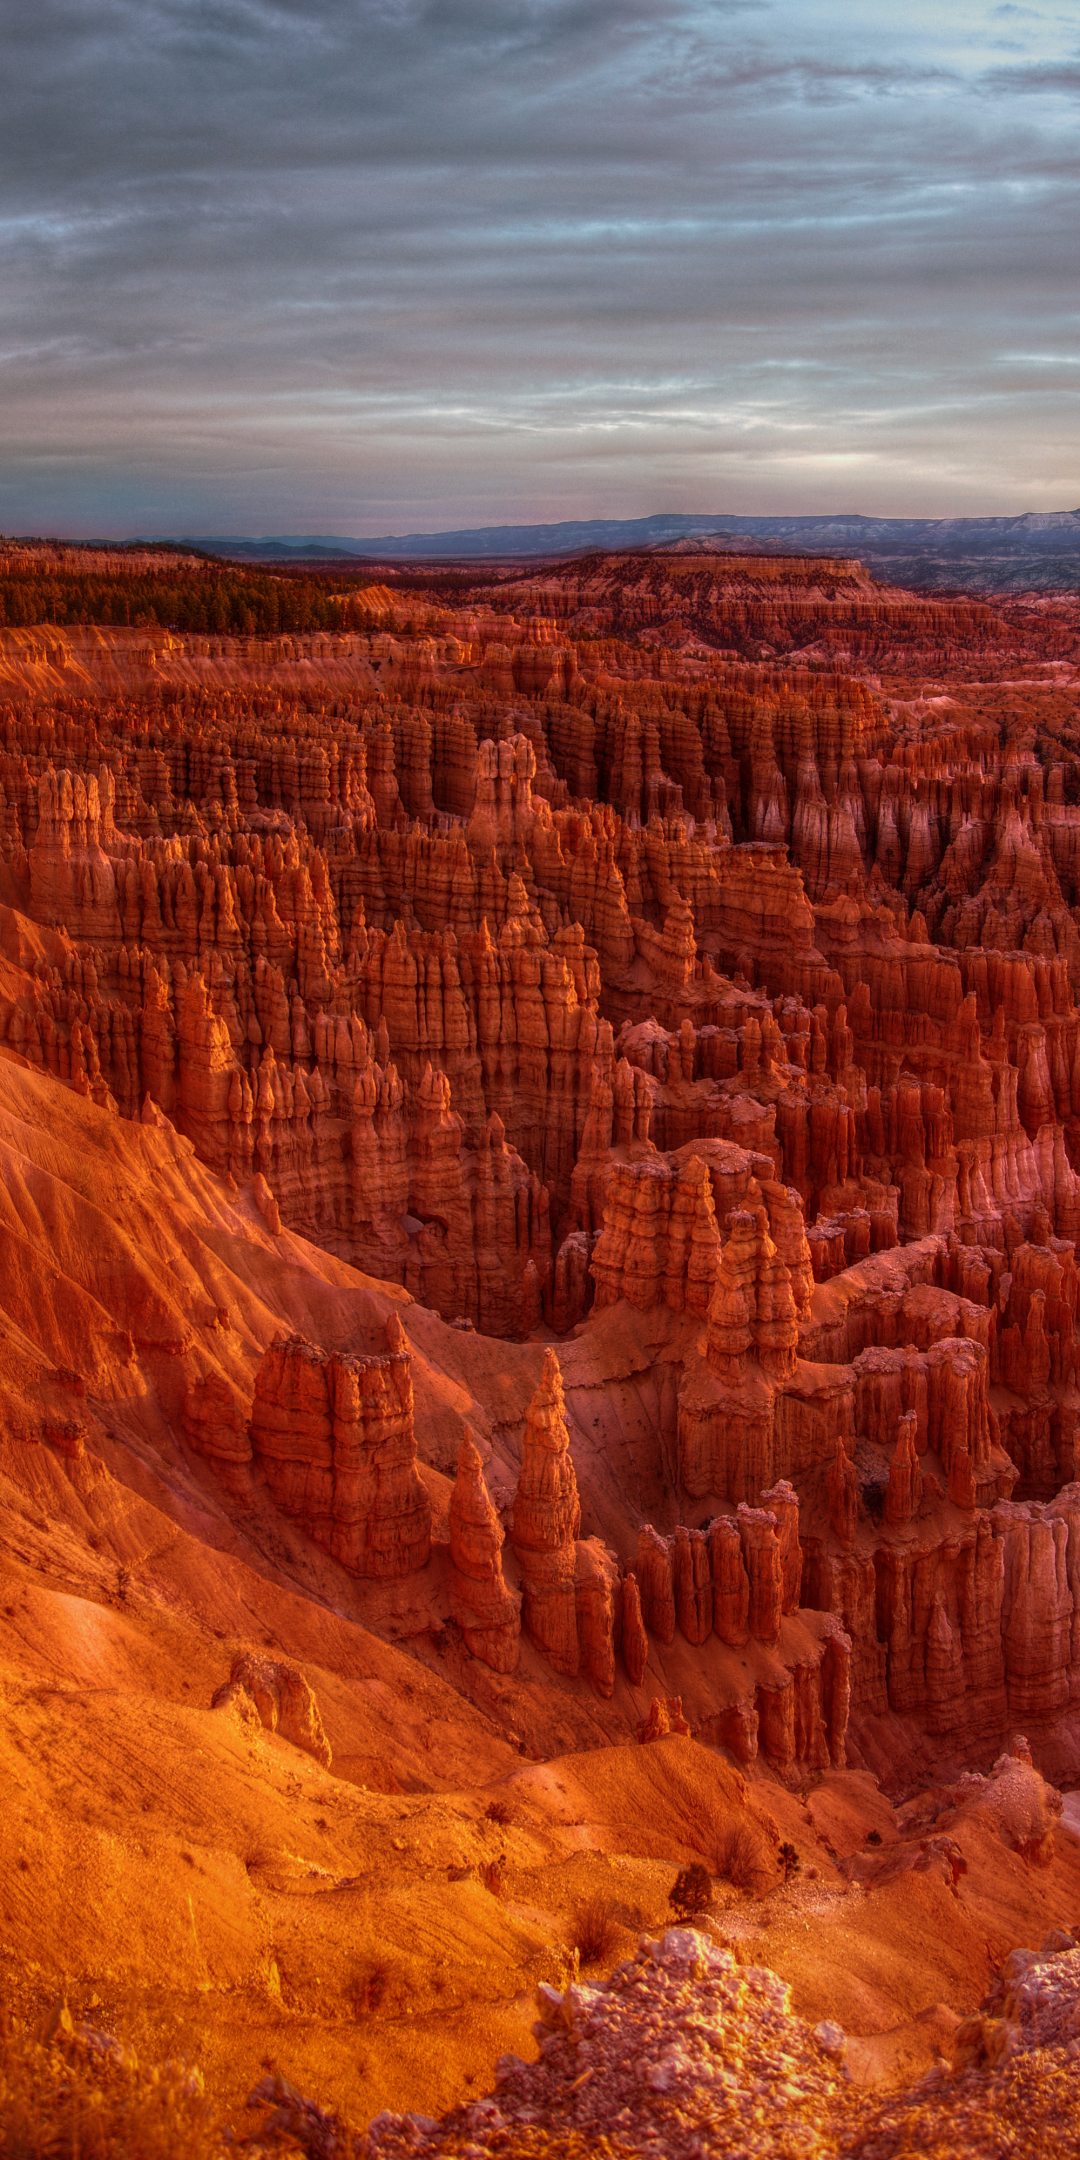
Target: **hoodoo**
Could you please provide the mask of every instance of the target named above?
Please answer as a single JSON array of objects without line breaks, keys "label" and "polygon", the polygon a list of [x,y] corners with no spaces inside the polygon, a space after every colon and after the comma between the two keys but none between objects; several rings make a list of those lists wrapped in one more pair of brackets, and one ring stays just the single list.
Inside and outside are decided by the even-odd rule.
[{"label": "hoodoo", "polygon": [[449,1542],[452,1573],[450,1599],[453,1616],[459,1623],[470,1651],[497,1672],[513,1672],[518,1662],[520,1626],[520,1598],[509,1591],[503,1578],[501,1554],[504,1533],[486,1487],[480,1456],[470,1438],[464,1438],[457,1459],[457,1473],[449,1510]]},{"label": "hoodoo", "polygon": [[579,1671],[579,1649],[575,1587],[577,1535],[582,1515],[566,1424],[562,1378],[557,1353],[546,1351],[542,1377],[528,1405],[521,1455],[521,1469],[514,1503],[511,1539],[522,1571],[524,1627],[555,1670],[571,1677]]},{"label": "hoodoo", "polygon": [[[789,2100],[930,2080],[1015,2075],[1044,2004],[1071,2048],[1077,1920],[1080,1650],[1080,616],[1075,599],[933,599],[880,584],[852,560],[662,548],[445,579],[256,573],[165,550],[145,560],[2,543],[0,588],[46,594],[49,618],[0,630],[0,1680],[5,1704],[2,1975],[29,2048],[62,2049],[65,2080],[135,2076],[102,2021],[185,2029],[222,2122],[257,2088],[280,2146],[347,2152],[345,2122],[369,2122],[372,2158],[486,2150],[544,2106],[587,2141],[604,2093],[629,2150],[647,2149],[689,2078],[708,2149],[751,2148],[755,2106],[694,2040],[693,1989],[799,2073]],[[163,628],[240,602],[255,629]],[[661,2005],[686,1991],[686,2020],[660,2044]],[[174,613],[150,613],[142,582],[165,578]],[[539,2063],[528,1999],[544,1983]]]}]

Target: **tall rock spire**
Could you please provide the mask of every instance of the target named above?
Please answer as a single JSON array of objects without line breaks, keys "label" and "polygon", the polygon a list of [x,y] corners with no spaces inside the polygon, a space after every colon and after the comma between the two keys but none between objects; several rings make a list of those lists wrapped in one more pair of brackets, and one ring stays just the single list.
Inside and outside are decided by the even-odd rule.
[{"label": "tall rock spire", "polygon": [[518,1665],[520,1626],[520,1599],[505,1583],[502,1565],[503,1531],[486,1485],[479,1453],[467,1434],[462,1440],[457,1459],[457,1473],[449,1510],[450,1572],[450,1602],[453,1617],[462,1628],[468,1650],[493,1670],[510,1673]]},{"label": "tall rock spire", "polygon": [[521,1568],[523,1591],[522,1619],[525,1630],[557,1672],[573,1677],[580,1666],[575,1592],[576,1546],[581,1511],[566,1422],[561,1371],[556,1351],[547,1350],[541,1379],[528,1407],[519,1480],[514,1502],[511,1541]]}]

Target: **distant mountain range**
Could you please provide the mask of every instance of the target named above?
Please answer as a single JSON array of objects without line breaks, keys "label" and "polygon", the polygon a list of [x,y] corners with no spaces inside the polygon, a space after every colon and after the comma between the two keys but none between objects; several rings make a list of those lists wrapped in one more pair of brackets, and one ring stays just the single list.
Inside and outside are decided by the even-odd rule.
[{"label": "distant mountain range", "polygon": [[270,562],[358,558],[390,563],[467,563],[562,557],[587,551],[715,542],[722,547],[752,546],[756,550],[857,556],[879,577],[901,585],[933,589],[1054,592],[1080,589],[1080,509],[1002,517],[933,519],[877,518],[854,514],[812,517],[659,514],[640,519],[568,521],[554,524],[510,525],[361,538],[321,535],[264,537],[181,536],[186,544],[233,559]]}]

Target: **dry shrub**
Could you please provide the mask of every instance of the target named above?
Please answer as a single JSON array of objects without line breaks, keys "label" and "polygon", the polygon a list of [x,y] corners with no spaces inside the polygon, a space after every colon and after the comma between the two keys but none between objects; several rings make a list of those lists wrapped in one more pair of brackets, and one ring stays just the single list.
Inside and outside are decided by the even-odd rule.
[{"label": "dry shrub", "polygon": [[13,2030],[0,2034],[0,2151],[7,2160],[178,2160],[226,2160],[226,2149],[201,2090],[201,2079],[183,2063],[140,2069],[134,2056],[96,2034],[92,2045],[75,2033],[66,2015],[50,2039]]},{"label": "dry shrub", "polygon": [[375,1959],[363,1959],[357,1964],[347,1991],[349,2001],[355,2015],[361,2017],[374,2015],[385,2003],[390,1981],[390,1968],[385,1962]]},{"label": "dry shrub", "polygon": [[712,1883],[708,1870],[700,1863],[694,1863],[680,1871],[670,1892],[668,1901],[679,1921],[687,1921],[702,1915],[710,1908],[712,1901]]},{"label": "dry shrub", "polygon": [[509,1802],[501,1798],[497,1798],[490,1801],[485,1810],[485,1818],[495,1824],[502,1826],[509,1826],[514,1820],[513,1810]]},{"label": "dry shrub", "polygon": [[598,1892],[584,1897],[574,1909],[570,1941],[578,1951],[582,1966],[605,1964],[613,1958],[619,1946],[620,1925],[610,1900]]},{"label": "dry shrub", "polygon": [[775,1861],[770,1862],[762,1833],[746,1821],[736,1821],[727,1828],[718,1842],[714,1872],[738,1889],[749,1892],[756,1892],[772,1885],[776,1871]]}]

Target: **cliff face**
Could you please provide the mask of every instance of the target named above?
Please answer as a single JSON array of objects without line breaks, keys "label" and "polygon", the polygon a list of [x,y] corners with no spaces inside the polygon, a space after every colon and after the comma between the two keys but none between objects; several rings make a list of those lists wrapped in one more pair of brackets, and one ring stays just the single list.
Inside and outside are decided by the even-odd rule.
[{"label": "cliff face", "polygon": [[[695,1698],[694,1716],[788,1764],[840,1749],[849,1697],[853,1747],[887,1754],[882,1720],[895,1713],[960,1751],[966,1726],[996,1747],[1011,1717],[1053,1725],[1072,1686],[1071,1494],[1076,1477],[1080,1188],[1080,759],[1068,621],[1006,624],[981,605],[890,593],[849,562],[689,556],[602,558],[477,589],[452,607],[381,590],[366,633],[263,641],[104,631],[4,633],[0,677],[0,1046],[32,1070],[143,1130],[174,1129],[285,1250],[294,1236],[532,1362],[505,1416],[490,1368],[469,1400],[492,1418],[472,1454],[457,1424],[438,1461],[458,1476],[439,1552],[450,1616],[474,1659],[507,1676],[526,1658],[610,1704],[625,1685]],[[238,1508],[256,1487],[354,1578],[405,1582],[428,1569],[431,1535],[405,1343],[298,1341],[295,1317],[247,1371],[185,1367],[177,1429]],[[641,1494],[602,1499],[610,1388],[590,1421],[581,1374],[629,1315],[666,1375],[642,1423]],[[507,1552],[496,1479],[518,1480]],[[751,1644],[753,1687],[722,1661]]]},{"label": "cliff face", "polygon": [[1005,637],[1005,625],[995,608],[979,601],[927,600],[875,582],[859,561],[840,557],[715,552],[693,547],[588,555],[549,571],[521,576],[502,589],[487,587],[490,597],[571,628],[620,636],[648,631],[666,641],[692,637],[757,660],[765,653],[815,647],[869,664],[902,650],[931,648],[939,659],[951,648],[961,654],[973,638]]},{"label": "cliff face", "polygon": [[449,1540],[451,1571],[450,1608],[471,1653],[497,1672],[513,1672],[518,1664],[520,1627],[520,1597],[509,1590],[504,1580],[501,1553],[505,1536],[485,1482],[480,1454],[466,1436],[458,1453],[456,1478],[449,1513]]},{"label": "cliff face", "polygon": [[[260,1171],[289,1224],[491,1334],[527,1333],[539,1314],[566,1327],[590,1295],[572,1240],[600,1229],[620,1149],[643,1158],[720,1137],[772,1156],[774,1177],[797,1194],[817,1280],[897,1241],[953,1228],[963,1241],[1000,1250],[1010,1204],[1025,1232],[1038,1207],[1055,1235],[1073,1235],[1079,1206],[1069,1147],[1079,1032],[1067,976],[1078,936],[1070,911],[1076,855],[1064,767],[1005,769],[997,735],[971,724],[909,734],[852,680],[687,661],[677,692],[653,652],[615,646],[610,689],[579,671],[571,699],[516,686],[512,731],[487,685],[495,648],[480,624],[462,624],[423,652],[423,705],[373,686],[409,675],[408,641],[371,637],[372,698],[355,719],[267,703],[237,687],[144,708],[106,701],[55,717],[11,713],[0,774],[11,873],[32,917],[68,935],[0,1018],[11,1046],[60,1078],[111,1094],[127,1116],[148,1096],[190,1133],[205,1161],[241,1180]],[[654,807],[628,801],[629,715],[644,727],[662,783]],[[537,628],[499,618],[503,649],[549,650]]]},{"label": "cliff face", "polygon": [[417,1475],[410,1359],[399,1320],[390,1317],[387,1354],[361,1358],[326,1354],[297,1337],[276,1340],[268,1349],[256,1374],[250,1424],[251,1454],[280,1510],[294,1519],[349,1572],[362,1576],[401,1578],[425,1566],[431,1543],[431,1505]]},{"label": "cliff face", "polygon": [[561,1374],[556,1353],[547,1352],[542,1378],[529,1404],[522,1446],[521,1469],[514,1504],[511,1538],[523,1575],[522,1625],[556,1671],[573,1678],[578,1672],[580,1659],[576,1590],[576,1541],[582,1517],[574,1467],[570,1456]]}]

